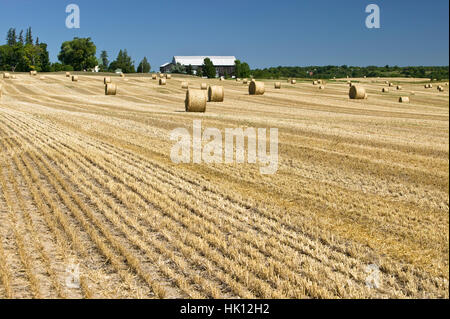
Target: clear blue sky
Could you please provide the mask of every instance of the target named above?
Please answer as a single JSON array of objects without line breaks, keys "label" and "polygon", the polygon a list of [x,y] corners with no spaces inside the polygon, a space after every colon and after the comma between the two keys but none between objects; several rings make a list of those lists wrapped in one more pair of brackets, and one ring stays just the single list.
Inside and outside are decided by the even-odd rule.
[{"label": "clear blue sky", "polygon": [[[211,0],[107,0],[0,0],[0,43],[4,44],[8,28],[24,29],[31,25],[35,36],[49,45],[51,60],[55,63],[62,42],[77,37],[91,37],[97,46],[97,56],[102,49],[107,51],[112,61],[120,49],[125,47],[137,64],[146,55],[155,71],[160,65],[171,60],[173,55],[234,55],[238,58],[249,63],[251,67],[326,65],[418,65],[449,65],[449,0],[422,1],[416,0],[277,0],[226,0],[221,1]],[[373,2],[381,8],[381,29],[367,29],[365,25],[365,7]],[[67,15],[64,8],[71,3],[78,4],[81,12],[81,29],[66,29],[65,22]]]}]

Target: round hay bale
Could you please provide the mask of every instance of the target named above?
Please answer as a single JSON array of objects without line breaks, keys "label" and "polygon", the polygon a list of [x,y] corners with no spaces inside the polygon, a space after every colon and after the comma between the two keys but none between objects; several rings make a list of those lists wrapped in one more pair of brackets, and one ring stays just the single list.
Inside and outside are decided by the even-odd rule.
[{"label": "round hay bale", "polygon": [[322,84],[322,80],[317,80],[318,85],[319,84]]},{"label": "round hay bale", "polygon": [[78,80],[78,76],[76,75],[72,75],[72,82],[77,82]]},{"label": "round hay bale", "polygon": [[159,76],[161,78],[163,78],[165,76],[164,73],[160,73]]},{"label": "round hay bale", "polygon": [[37,75],[37,71],[30,71],[30,76],[36,76]]},{"label": "round hay bale", "polygon": [[71,76],[70,72],[66,72],[65,75],[66,77],[70,77]]},{"label": "round hay bale", "polygon": [[402,86],[398,85],[397,85],[396,89],[398,90],[402,90]]},{"label": "round hay bale", "polygon": [[159,81],[159,85],[162,85],[160,86],[165,85],[166,85],[166,79],[164,78],[160,78]]},{"label": "round hay bale", "polygon": [[389,84],[389,81],[385,81],[385,84]]},{"label": "round hay bale", "polygon": [[208,89],[208,101],[211,102],[223,102],[224,100],[224,91],[223,86],[210,86]]},{"label": "round hay bale", "polygon": [[324,85],[320,85],[319,88],[320,90],[324,90],[325,88],[325,86]]},{"label": "round hay bale", "polygon": [[368,77],[364,76],[364,80],[365,79]]},{"label": "round hay bale", "polygon": [[156,74],[152,74],[151,76],[152,80],[156,80],[157,79],[157,75]]},{"label": "round hay bale", "polygon": [[432,84],[428,84],[428,88],[433,88],[433,85]]},{"label": "round hay bale", "polygon": [[389,87],[393,87],[394,86],[393,83],[389,83]]},{"label": "round hay bale", "polygon": [[290,81],[292,82],[290,83],[295,85],[297,83],[295,79],[293,79]]},{"label": "round hay bale", "polygon": [[446,84],[445,82],[445,86],[449,86],[449,85],[448,81]]},{"label": "round hay bale", "polygon": [[353,85],[350,81],[350,83],[348,83],[348,86],[351,87]]},{"label": "round hay bale", "polygon": [[3,73],[3,78],[6,79],[10,79],[11,76],[10,73]]},{"label": "round hay bale", "polygon": [[182,82],[181,84],[181,88],[184,89],[188,89],[188,82]]},{"label": "round hay bale", "polygon": [[241,79],[240,78],[236,78],[236,82],[240,82]]},{"label": "round hay bale", "polygon": [[116,84],[111,83],[107,83],[105,86],[105,95],[116,95],[118,90],[118,88]]},{"label": "round hay bale", "polygon": [[124,73],[120,73],[120,77],[125,78],[125,74]]},{"label": "round hay bale", "polygon": [[223,76],[221,76],[219,80],[222,81],[224,81],[225,80]]},{"label": "round hay bale", "polygon": [[409,98],[410,97],[405,97],[403,96],[399,98],[399,102],[402,103],[408,103],[410,101]]},{"label": "round hay bale", "polygon": [[16,75],[12,74],[14,75],[11,75],[11,79],[17,79]]},{"label": "round hay bale", "polygon": [[166,79],[171,79],[171,75],[170,74],[166,74]]},{"label": "round hay bale", "polygon": [[386,93],[389,92],[389,88],[382,88],[382,92]]},{"label": "round hay bale", "polygon": [[262,95],[265,93],[265,89],[264,82],[260,82],[252,81],[249,86],[249,94],[252,95]]},{"label": "round hay bale", "polygon": [[349,94],[350,99],[365,99],[366,97],[366,93],[365,88],[360,86],[353,85],[350,87]]},{"label": "round hay bale", "polygon": [[203,90],[207,90],[208,86],[207,87],[207,83],[201,83],[200,85],[200,89]]},{"label": "round hay bale", "polygon": [[248,84],[248,79],[244,78],[246,79],[243,79],[243,84]]},{"label": "round hay bale", "polygon": [[187,112],[205,112],[206,110],[206,104],[207,102],[206,97],[203,91],[202,90],[188,89],[186,93],[185,106],[186,113]]},{"label": "round hay bale", "polygon": [[315,80],[314,82],[313,80],[313,85],[317,85],[318,83],[319,82]]},{"label": "round hay bale", "polygon": [[275,82],[274,84],[274,88],[277,89],[281,89],[281,82]]},{"label": "round hay bale", "polygon": [[112,82],[111,79],[111,77],[104,77],[104,84],[107,84]]}]

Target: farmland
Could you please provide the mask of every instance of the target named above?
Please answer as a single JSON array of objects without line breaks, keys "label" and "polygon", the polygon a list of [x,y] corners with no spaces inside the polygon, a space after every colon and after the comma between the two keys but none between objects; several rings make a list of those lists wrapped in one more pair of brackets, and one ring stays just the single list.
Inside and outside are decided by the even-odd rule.
[{"label": "farmland", "polygon": [[[327,82],[323,90],[299,78],[295,86],[283,80],[281,90],[274,89],[272,81],[265,81],[265,95],[251,96],[243,82],[210,80],[174,75],[163,87],[147,76],[111,77],[118,86],[117,96],[105,96],[102,76],[92,76],[80,73],[78,82],[72,82],[62,74],[52,73],[42,79],[19,73],[17,79],[0,80],[4,93],[0,100],[0,298],[445,298],[449,298],[449,89],[444,85],[444,92],[424,88],[424,79],[388,79],[402,86],[402,91],[381,92],[386,78],[350,79],[366,87],[369,99],[349,100],[346,80]],[[277,174],[261,175],[256,164],[174,164],[170,158],[170,131],[180,127],[192,130],[193,120],[202,119],[202,126],[223,129],[232,127],[279,128],[279,160]],[[183,81],[198,89],[201,82],[224,86],[224,103],[208,103],[206,113],[184,113],[185,89],[180,88]],[[80,278],[78,287],[68,287],[66,281],[70,265],[79,265]],[[379,269],[379,286],[366,285],[371,264]],[[410,103],[398,103],[399,96],[410,96]]]}]

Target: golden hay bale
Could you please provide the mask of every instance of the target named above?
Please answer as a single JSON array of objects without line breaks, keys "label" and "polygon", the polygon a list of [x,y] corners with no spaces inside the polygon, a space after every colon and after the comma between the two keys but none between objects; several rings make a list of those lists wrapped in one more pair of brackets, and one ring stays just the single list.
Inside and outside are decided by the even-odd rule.
[{"label": "golden hay bale", "polygon": [[159,85],[166,85],[166,79],[164,78],[160,78],[159,81]]},{"label": "golden hay bale", "polygon": [[246,78],[243,79],[243,84],[248,84],[248,79]]},{"label": "golden hay bale", "polygon": [[405,97],[403,96],[399,98],[399,102],[402,103],[408,103],[410,101],[409,98],[410,97]]},{"label": "golden hay bale", "polygon": [[186,91],[185,108],[186,112],[205,112],[206,110],[206,102],[207,104],[206,96],[202,90],[190,89]]},{"label": "golden hay bale", "polygon": [[385,84],[389,84],[389,81],[385,81]]},{"label": "golden hay bale", "polygon": [[318,85],[319,84],[322,84],[322,80],[317,80]]},{"label": "golden hay bale", "polygon": [[165,76],[164,73],[160,73],[159,76],[161,78],[163,78]]},{"label": "golden hay bale", "polygon": [[389,83],[389,87],[393,87],[394,86],[393,83]]},{"label": "golden hay bale", "polygon": [[72,75],[72,80],[73,82],[77,82],[78,80],[78,76],[76,75]]},{"label": "golden hay bale", "polygon": [[71,76],[70,72],[66,72],[65,75],[66,77],[70,77]]},{"label": "golden hay bale", "polygon": [[111,83],[107,83],[105,86],[105,95],[116,95],[118,91],[118,88],[116,84]]},{"label": "golden hay bale", "polygon": [[351,87],[353,85],[350,81],[350,83],[348,83],[348,86]]},{"label": "golden hay bale", "polygon": [[349,94],[350,99],[365,99],[366,97],[366,93],[365,88],[360,86],[353,85],[350,87]]},{"label": "golden hay bale", "polygon": [[449,86],[449,85],[448,81],[446,84],[445,82],[445,86]]},{"label": "golden hay bale", "polygon": [[125,78],[125,74],[124,73],[120,73],[120,77]]},{"label": "golden hay bale", "polygon": [[181,88],[184,89],[188,89],[188,82],[182,82],[181,84]]},{"label": "golden hay bale", "polygon": [[104,77],[104,84],[107,84],[112,82],[111,79],[111,77]]},{"label": "golden hay bale", "polygon": [[382,88],[382,92],[386,92],[384,93],[389,92],[389,88]]},{"label": "golden hay bale", "polygon": [[432,84],[428,84],[428,88],[433,88],[433,85]]},{"label": "golden hay bale", "polygon": [[30,71],[30,75],[32,76],[36,76],[37,75],[37,71]]},{"label": "golden hay bale", "polygon": [[10,73],[3,73],[3,78],[5,79],[9,79],[11,77]]},{"label": "golden hay bale", "polygon": [[324,85],[320,85],[319,88],[321,90],[325,89],[325,86]]},{"label": "golden hay bale", "polygon": [[224,81],[225,80],[223,76],[222,75],[219,79],[220,81]]},{"label": "golden hay bale", "polygon": [[236,78],[236,82],[240,82],[241,79],[240,78]]},{"label": "golden hay bale", "polygon": [[207,90],[208,86],[207,87],[207,83],[201,83],[200,85],[200,89],[203,90]]},{"label": "golden hay bale", "polygon": [[12,74],[14,75],[11,75],[11,79],[17,79],[16,75]]},{"label": "golden hay bale", "polygon": [[171,79],[171,75],[170,74],[166,74],[166,79]]},{"label": "golden hay bale", "polygon": [[156,80],[157,79],[157,75],[156,74],[152,74],[151,76],[152,80]]},{"label": "golden hay bale", "polygon": [[277,89],[281,89],[281,82],[275,82],[274,84],[274,88]]},{"label": "golden hay bale", "polygon": [[347,81],[347,84],[351,84],[351,81]]},{"label": "golden hay bale", "polygon": [[295,85],[297,83],[295,79],[293,79],[290,81],[292,82],[290,83]]},{"label": "golden hay bale", "polygon": [[443,92],[444,90],[445,89],[441,86],[439,86],[437,87],[438,91]]},{"label": "golden hay bale", "polygon": [[264,82],[260,82],[252,81],[249,86],[249,94],[252,95],[262,95],[265,93],[265,89]]},{"label": "golden hay bale", "polygon": [[224,100],[224,90],[223,86],[210,86],[208,89],[208,101],[211,102],[223,102]]},{"label": "golden hay bale", "polygon": [[402,86],[398,85],[397,85],[396,89],[398,90],[402,90]]},{"label": "golden hay bale", "polygon": [[313,80],[313,85],[317,85],[318,83],[319,82],[315,80],[314,82]]}]

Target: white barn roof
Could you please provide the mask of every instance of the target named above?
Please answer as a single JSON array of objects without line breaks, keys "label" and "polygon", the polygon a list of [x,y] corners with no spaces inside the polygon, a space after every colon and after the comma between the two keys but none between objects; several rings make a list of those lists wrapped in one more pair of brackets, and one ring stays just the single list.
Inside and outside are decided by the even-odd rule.
[{"label": "white barn roof", "polygon": [[203,65],[204,59],[208,57],[209,58],[210,58],[215,67],[216,66],[234,66],[236,58],[233,56],[174,56],[172,64],[180,63],[182,65],[186,65],[199,66]]}]

